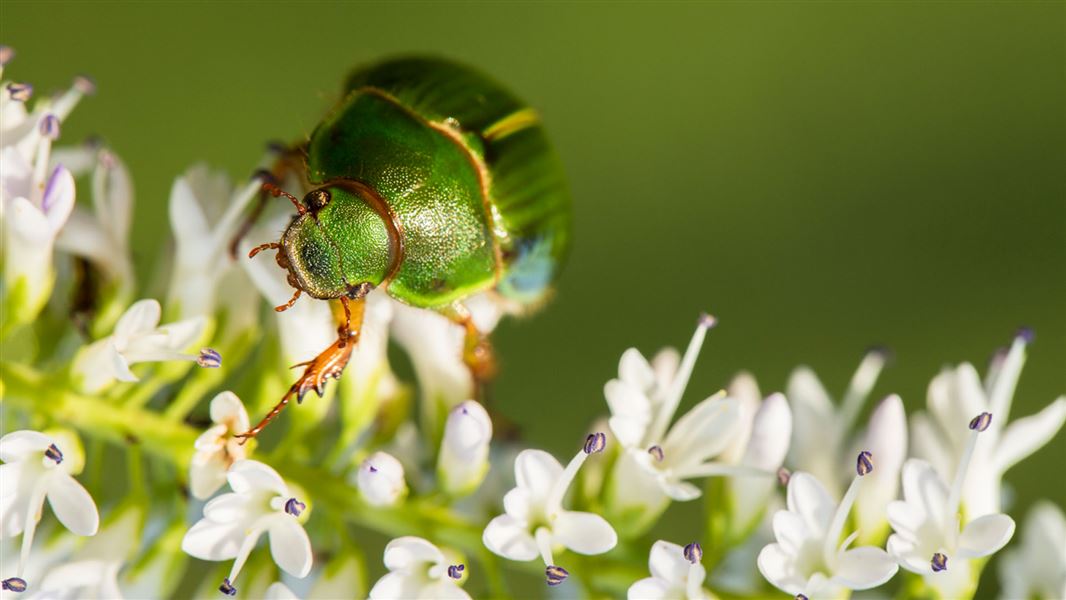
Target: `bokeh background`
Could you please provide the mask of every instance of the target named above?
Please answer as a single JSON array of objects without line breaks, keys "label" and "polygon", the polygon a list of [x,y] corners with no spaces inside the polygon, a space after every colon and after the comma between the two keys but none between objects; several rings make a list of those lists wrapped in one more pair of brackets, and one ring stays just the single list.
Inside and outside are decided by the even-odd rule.
[{"label": "bokeh background", "polygon": [[[241,177],[251,172],[267,140],[304,137],[338,95],[342,77],[354,65],[396,53],[433,52],[471,63],[503,80],[541,111],[571,177],[577,241],[554,303],[532,319],[502,323],[495,338],[503,368],[492,395],[530,443],[568,456],[592,419],[605,411],[601,385],[615,374],[619,355],[630,345],[647,352],[686,343],[701,309],[719,316],[690,385],[686,406],[719,389],[741,368],[755,372],[765,392],[782,389],[793,366],[809,363],[838,396],[868,345],[885,344],[896,354],[874,394],[901,393],[910,411],[924,406],[927,383],[945,364],[971,360],[983,370],[989,356],[1025,324],[1037,333],[1016,397],[1014,415],[1036,412],[1066,388],[1066,2],[812,2],[603,4],[525,3],[70,3],[5,1],[0,4],[0,40],[19,52],[9,72],[46,90],[67,85],[73,73],[91,73],[100,88],[63,127],[64,143],[101,133],[131,167],[137,191],[134,243],[141,280],[150,280],[167,228],[165,207],[172,179],[195,161],[205,161]],[[1057,475],[1066,452],[1066,434],[1007,476],[1017,491],[1016,516],[1041,496],[1066,504],[1066,484]],[[699,508],[674,505],[661,531],[683,536]]]}]

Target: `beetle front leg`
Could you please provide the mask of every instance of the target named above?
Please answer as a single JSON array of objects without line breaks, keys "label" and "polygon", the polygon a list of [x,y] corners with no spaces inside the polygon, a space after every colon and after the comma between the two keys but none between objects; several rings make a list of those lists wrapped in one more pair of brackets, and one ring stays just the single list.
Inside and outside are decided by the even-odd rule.
[{"label": "beetle front leg", "polygon": [[334,310],[338,323],[338,339],[312,360],[294,365],[294,367],[305,367],[302,375],[293,383],[279,402],[258,424],[246,432],[236,435],[244,442],[258,435],[269,423],[275,419],[294,397],[299,404],[307,392],[313,389],[320,397],[324,394],[326,381],[331,378],[339,379],[358,341],[362,325],[365,303],[363,298],[352,300],[342,298],[340,304],[343,312]]},{"label": "beetle front leg", "polygon": [[[301,173],[302,163],[306,154],[306,145],[297,145],[285,147],[278,143],[274,143],[269,146],[276,152],[278,157],[270,169],[264,169],[257,172],[269,183],[283,183],[290,174]],[[236,259],[240,243],[263,214],[267,204],[274,195],[268,189],[262,189],[255,205],[242,222],[237,231],[230,240],[229,251],[232,258]]]}]

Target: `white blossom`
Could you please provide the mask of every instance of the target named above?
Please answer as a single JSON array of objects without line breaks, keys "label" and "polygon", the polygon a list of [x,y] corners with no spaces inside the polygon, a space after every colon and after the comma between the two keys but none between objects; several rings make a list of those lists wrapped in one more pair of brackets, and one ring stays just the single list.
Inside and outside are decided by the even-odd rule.
[{"label": "white blossom", "polygon": [[[650,551],[648,563],[651,577],[639,580],[630,586],[626,596],[631,600],[707,600],[713,597],[703,587],[706,570],[698,560],[693,561],[686,557],[686,548],[670,542],[659,540],[654,543]],[[694,558],[690,549],[688,555]]]},{"label": "white blossom", "polygon": [[147,299],[136,302],[128,308],[115,325],[112,335],[97,341],[82,350],[75,359],[72,371],[81,378],[81,387],[88,392],[100,391],[116,379],[123,381],[139,381],[130,369],[131,365],[141,362],[180,360],[195,361],[203,367],[217,367],[222,359],[211,349],[201,350],[200,354],[187,354],[182,352],[201,337],[205,322],[202,316],[160,326],[161,308],[157,300]]},{"label": "white blossom", "polygon": [[1037,598],[1044,600],[1066,598],[1066,519],[1061,508],[1049,501],[1041,500],[1032,506],[1022,527],[1021,545],[1009,548],[998,562],[1001,587],[1000,600],[1011,600],[1019,598]]},{"label": "white blossom", "polygon": [[305,577],[310,571],[312,564],[312,553],[310,541],[300,522],[300,517],[306,509],[306,504],[295,497],[275,470],[260,462],[246,459],[235,463],[226,477],[233,492],[218,496],[204,506],[204,517],[187,532],[182,543],[182,548],[187,554],[204,560],[215,561],[235,559],[229,575],[219,588],[228,595],[235,593],[237,576],[260,537],[265,533],[269,535],[271,556],[281,569],[296,577]]},{"label": "white blossom", "polygon": [[896,562],[881,548],[872,546],[850,547],[857,534],[853,533],[841,542],[848,516],[865,475],[875,470],[868,452],[862,452],[856,464],[857,473],[839,505],[834,502],[826,489],[813,475],[803,472],[794,473],[789,480],[786,498],[787,509],[779,511],[773,516],[773,528],[776,542],[763,548],[757,559],[758,568],[765,578],[777,588],[794,595],[803,595],[811,600],[838,598],[848,590],[862,590],[879,586],[893,577],[898,569]]},{"label": "white blossom", "polygon": [[66,561],[50,569],[41,581],[40,592],[31,597],[51,600],[89,598],[105,598],[109,600],[121,600],[125,595],[119,581],[119,573],[132,554],[139,550],[143,516],[142,509],[128,505],[116,515],[83,547],[76,552]]},{"label": "white blossom", "polygon": [[475,489],[484,478],[489,466],[489,447],[492,436],[492,424],[488,413],[480,403],[468,399],[451,410],[447,419],[438,459],[437,474],[442,489],[452,495],[463,495]]},{"label": "white blossom", "polygon": [[983,384],[975,368],[970,363],[963,363],[936,376],[930,384],[928,392],[928,412],[916,415],[912,421],[915,456],[928,460],[945,480],[950,479],[969,442],[967,432],[963,426],[972,415],[987,411],[995,416],[976,451],[974,461],[982,467],[971,473],[962,492],[962,501],[968,515],[975,517],[1000,512],[1002,479],[1007,470],[1039,449],[1052,439],[1066,421],[1066,396],[1061,396],[1038,413],[1009,422],[1015,387],[1025,361],[1030,332],[1024,330],[1015,337],[1009,351],[998,355]]},{"label": "white blossom", "polygon": [[[962,597],[975,586],[977,574],[972,568],[970,559],[988,556],[1002,548],[1012,537],[1015,527],[1014,520],[1004,514],[966,515],[965,521],[961,520],[959,508],[968,470],[980,437],[989,430],[989,420],[996,421],[990,413],[983,413],[970,422],[970,435],[950,490],[930,463],[920,459],[909,459],[903,466],[903,500],[888,505],[888,517],[894,531],[888,540],[888,550],[905,569],[923,575],[927,583],[938,590],[945,597]],[[978,470],[986,466],[978,464]]]},{"label": "white blossom", "polygon": [[493,553],[512,560],[523,561],[535,560],[539,555],[546,566],[546,575],[550,585],[557,585],[565,579],[568,572],[554,563],[553,550],[561,546],[581,554],[592,555],[605,553],[617,544],[617,535],[612,526],[601,516],[587,512],[570,511],[562,508],[562,502],[578,471],[590,454],[603,450],[604,434],[591,434],[585,445],[565,468],[550,454],[539,450],[523,450],[515,460],[516,487],[505,494],[503,501],[506,513],[489,522],[483,533],[483,543]]},{"label": "white blossom", "polygon": [[[168,299],[182,319],[212,315],[219,300],[233,307],[233,302],[227,302],[227,294],[220,294],[219,289],[224,279],[235,277],[243,281],[243,276],[239,270],[232,270],[235,260],[230,251],[230,245],[240,226],[247,208],[262,187],[262,178],[254,178],[242,186],[235,188],[224,173],[211,171],[204,165],[197,165],[175,180],[171,189],[169,204],[170,222],[176,245]],[[251,263],[245,250],[235,258],[244,263]],[[250,291],[244,284],[228,287],[232,291]],[[251,301],[246,292],[240,296],[243,301]],[[237,309],[237,317],[242,312],[252,312],[245,309]]]},{"label": "white blossom", "polygon": [[[57,439],[36,431],[20,430],[4,435],[0,440],[0,460],[5,461],[0,467],[0,538],[5,539],[22,534],[22,544],[18,569],[15,578],[22,581],[37,525],[46,499],[59,522],[75,535],[91,536],[96,534],[99,526],[99,516],[95,503],[85,488],[72,477],[71,471],[76,461],[64,462],[64,451],[75,452],[63,439]],[[4,577],[5,583],[12,577]]]},{"label": "white blossom", "polygon": [[[130,175],[123,161],[108,149],[86,147],[81,149],[56,151],[56,159],[69,161],[75,164],[86,162],[92,165],[91,187],[93,211],[76,206],[56,241],[57,248],[88,259],[98,266],[108,280],[118,282],[123,288],[131,288],[133,284],[133,270],[128,244],[130,226],[132,222],[133,188]],[[88,160],[76,154],[84,154],[89,156]],[[72,172],[78,174],[77,168],[71,167]]]},{"label": "white blossom", "polygon": [[389,572],[380,579],[371,590],[369,596],[373,600],[410,600],[419,599],[434,600],[467,599],[471,597],[456,583],[464,576],[465,564],[451,564],[441,550],[423,538],[407,536],[391,540],[384,550],[384,562]]},{"label": "white blossom", "polygon": [[248,414],[242,402],[234,393],[227,391],[214,396],[210,405],[210,416],[214,425],[207,429],[195,442],[196,451],[191,462],[189,479],[192,496],[202,500],[207,499],[226,483],[227,472],[231,465],[247,456],[247,447],[234,435],[247,432],[250,426]]},{"label": "white blossom", "polygon": [[300,600],[296,594],[283,583],[279,581],[271,584],[267,589],[265,595],[265,600]]},{"label": "white blossom", "polygon": [[671,425],[707,330],[716,323],[713,317],[703,315],[676,373],[672,354],[661,355],[655,368],[635,349],[626,350],[620,361],[618,378],[607,382],[604,391],[611,412],[610,427],[625,451],[618,461],[614,475],[617,481],[624,481],[624,490],[615,485],[616,504],[662,506],[662,498],[656,498],[651,482],[666,497],[680,501],[693,500],[703,494],[699,488],[684,480],[717,475],[773,475],[765,470],[710,460],[725,450],[733,440],[739,418],[739,403],[722,391],[704,400]]},{"label": "white blossom", "polygon": [[394,457],[386,452],[378,451],[364,459],[356,475],[356,482],[359,490],[365,500],[373,506],[390,506],[400,502],[407,492],[403,465]]}]

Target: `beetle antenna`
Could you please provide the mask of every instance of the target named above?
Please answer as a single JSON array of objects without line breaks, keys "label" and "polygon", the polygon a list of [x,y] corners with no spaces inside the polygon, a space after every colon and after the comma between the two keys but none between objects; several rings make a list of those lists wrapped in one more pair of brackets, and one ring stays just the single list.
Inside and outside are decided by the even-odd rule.
[{"label": "beetle antenna", "polygon": [[281,249],[281,244],[274,242],[272,243],[268,243],[262,244],[250,250],[248,257],[251,258],[255,257],[259,253],[265,250],[272,249]]},{"label": "beetle antenna", "polygon": [[262,189],[268,192],[275,197],[285,196],[290,200],[301,216],[307,212],[307,208],[300,203],[299,199],[285,191],[272,182],[267,181],[262,184]]},{"label": "beetle antenna", "polygon": [[292,297],[284,304],[275,307],[274,310],[277,312],[283,312],[287,310],[292,307],[297,300],[301,296],[302,290],[297,288],[294,293]]}]

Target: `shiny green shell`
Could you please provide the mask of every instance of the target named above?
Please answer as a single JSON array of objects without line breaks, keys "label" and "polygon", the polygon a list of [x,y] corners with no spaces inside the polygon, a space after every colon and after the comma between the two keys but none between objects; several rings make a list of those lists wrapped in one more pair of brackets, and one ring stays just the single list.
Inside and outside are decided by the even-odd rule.
[{"label": "shiny green shell", "polygon": [[[295,220],[283,238],[294,273],[306,292],[316,297],[337,297],[361,282],[386,286],[390,295],[419,307],[440,307],[490,288],[526,306],[540,301],[556,278],[569,244],[571,208],[562,168],[534,111],[484,75],[444,59],[410,58],[388,61],[354,72],[347,81],[345,97],[314,131],[307,146],[307,177],[312,186],[331,192],[329,203]],[[389,241],[398,235],[402,248]]]}]

